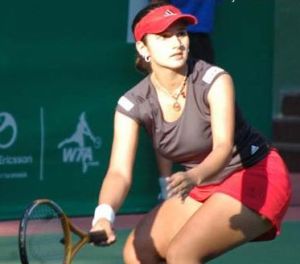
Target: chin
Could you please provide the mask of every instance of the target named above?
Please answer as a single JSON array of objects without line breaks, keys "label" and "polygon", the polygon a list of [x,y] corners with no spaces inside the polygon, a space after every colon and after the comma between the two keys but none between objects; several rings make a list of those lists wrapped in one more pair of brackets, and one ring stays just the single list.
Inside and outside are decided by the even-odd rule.
[{"label": "chin", "polygon": [[182,67],[186,65],[187,60],[185,58],[184,60],[176,61],[177,62],[170,63],[169,67],[172,69],[177,69]]},{"label": "chin", "polygon": [[172,59],[168,59],[163,62],[157,64],[161,66],[160,67],[166,68],[174,70],[177,70],[185,66],[187,62],[187,58],[185,57],[180,57],[182,58]]}]

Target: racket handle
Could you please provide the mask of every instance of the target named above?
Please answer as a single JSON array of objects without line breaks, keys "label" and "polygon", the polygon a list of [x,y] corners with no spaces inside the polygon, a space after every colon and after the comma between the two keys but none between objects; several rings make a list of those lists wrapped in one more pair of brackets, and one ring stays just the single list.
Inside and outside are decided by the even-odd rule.
[{"label": "racket handle", "polygon": [[100,245],[105,241],[108,239],[107,234],[106,235],[105,231],[101,230],[102,231],[97,231],[89,232],[89,242],[94,244],[96,245]]}]

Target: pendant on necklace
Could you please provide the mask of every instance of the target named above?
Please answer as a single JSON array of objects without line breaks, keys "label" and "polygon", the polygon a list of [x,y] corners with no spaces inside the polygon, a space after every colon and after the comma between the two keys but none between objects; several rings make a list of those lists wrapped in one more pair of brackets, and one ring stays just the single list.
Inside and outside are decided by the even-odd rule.
[{"label": "pendant on necklace", "polygon": [[181,110],[181,105],[176,101],[175,103],[174,101],[173,108],[174,110],[178,112]]}]

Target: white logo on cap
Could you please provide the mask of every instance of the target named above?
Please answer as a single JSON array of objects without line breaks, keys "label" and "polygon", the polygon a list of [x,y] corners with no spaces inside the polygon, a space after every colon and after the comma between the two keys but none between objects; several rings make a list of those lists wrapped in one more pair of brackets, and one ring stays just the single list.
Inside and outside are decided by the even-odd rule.
[{"label": "white logo on cap", "polygon": [[169,16],[176,15],[173,11],[169,10],[166,10],[164,14],[164,16]]}]

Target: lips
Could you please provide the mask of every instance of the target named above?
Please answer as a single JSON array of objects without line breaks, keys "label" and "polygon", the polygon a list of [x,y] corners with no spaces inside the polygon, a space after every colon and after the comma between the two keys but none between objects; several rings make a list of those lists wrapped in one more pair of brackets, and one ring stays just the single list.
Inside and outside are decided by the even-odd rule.
[{"label": "lips", "polygon": [[176,56],[180,56],[184,54],[181,52],[177,53],[174,54],[170,56],[173,56],[171,57]]},{"label": "lips", "polygon": [[175,58],[180,57],[184,57],[184,53],[182,52],[178,52],[173,54],[169,57]]}]

